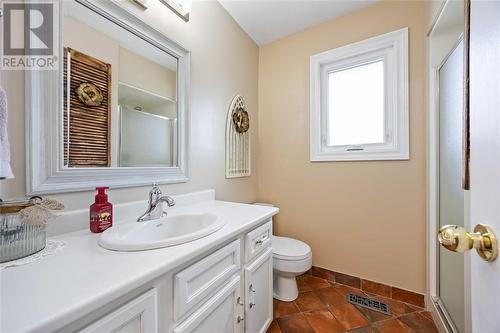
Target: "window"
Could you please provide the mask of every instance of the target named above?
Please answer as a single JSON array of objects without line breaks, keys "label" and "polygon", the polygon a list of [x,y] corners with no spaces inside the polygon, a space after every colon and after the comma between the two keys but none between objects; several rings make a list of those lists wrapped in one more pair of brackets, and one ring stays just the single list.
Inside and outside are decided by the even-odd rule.
[{"label": "window", "polygon": [[408,29],[399,30],[311,56],[311,118],[310,157],[311,161],[376,160],[404,160],[409,158],[408,79],[408,41]]},{"label": "window", "polygon": [[[382,59],[378,61],[330,73],[328,77],[328,146],[343,146],[357,144],[363,144],[384,143],[384,64]],[[363,92],[363,98],[358,98],[358,92]]]}]

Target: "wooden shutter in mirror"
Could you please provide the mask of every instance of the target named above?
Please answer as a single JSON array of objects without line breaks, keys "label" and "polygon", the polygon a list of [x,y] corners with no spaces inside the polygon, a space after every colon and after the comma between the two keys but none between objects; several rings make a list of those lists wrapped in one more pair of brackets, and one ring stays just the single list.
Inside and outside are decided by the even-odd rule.
[{"label": "wooden shutter in mirror", "polygon": [[[100,60],[70,48],[65,48],[64,59],[64,164],[69,167],[109,167],[111,163],[111,144],[110,140],[111,124],[111,65]],[[78,87],[85,82],[95,85],[102,94],[102,101],[97,105],[80,100],[77,93]]]}]

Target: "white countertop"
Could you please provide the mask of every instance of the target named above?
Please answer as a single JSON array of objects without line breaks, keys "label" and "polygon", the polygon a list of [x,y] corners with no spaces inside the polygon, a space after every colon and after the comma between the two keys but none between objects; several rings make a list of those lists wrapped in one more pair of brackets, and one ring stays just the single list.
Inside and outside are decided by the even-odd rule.
[{"label": "white countertop", "polygon": [[97,244],[99,234],[93,234],[85,230],[65,234],[52,238],[66,241],[67,245],[62,251],[31,264],[9,268],[0,271],[1,288],[0,331],[4,333],[13,333],[30,331],[47,332],[59,329],[88,314],[100,307],[146,283],[170,271],[186,262],[215,248],[220,244],[248,230],[279,212],[278,208],[209,200],[167,209],[174,214],[185,212],[194,213],[212,212],[226,221],[226,225],[215,233],[195,241],[167,248],[135,252],[119,252],[106,250]]}]

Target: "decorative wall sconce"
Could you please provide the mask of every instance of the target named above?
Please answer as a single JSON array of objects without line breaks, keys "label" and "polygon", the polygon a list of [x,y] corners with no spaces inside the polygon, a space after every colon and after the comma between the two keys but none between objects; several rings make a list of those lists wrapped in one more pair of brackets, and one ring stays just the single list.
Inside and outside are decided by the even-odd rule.
[{"label": "decorative wall sconce", "polygon": [[243,97],[237,94],[232,101],[227,117],[226,126],[226,154],[225,158],[226,170],[226,178],[232,178],[247,177],[251,175],[250,130],[250,120]]}]

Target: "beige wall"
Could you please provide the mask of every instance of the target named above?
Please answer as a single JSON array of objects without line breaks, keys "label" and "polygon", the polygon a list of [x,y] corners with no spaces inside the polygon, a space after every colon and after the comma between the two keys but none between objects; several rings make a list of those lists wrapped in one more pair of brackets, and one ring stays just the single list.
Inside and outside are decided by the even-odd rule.
[{"label": "beige wall", "polygon": [[[158,1],[149,1],[150,9],[143,11],[127,0],[125,4],[151,24],[192,51],[190,108],[191,112],[191,180],[185,184],[163,186],[166,192],[173,194],[215,187],[219,199],[248,202],[256,200],[271,202],[280,207],[281,212],[275,222],[275,233],[300,238],[312,245],[315,265],[420,292],[425,292],[425,174],[426,151],[425,114],[425,33],[430,24],[424,21],[429,11],[425,2],[383,2],[325,23],[263,47],[259,50],[253,42],[215,1],[194,1],[190,23],[185,23]],[[309,56],[313,54],[400,28],[406,26],[410,27],[410,81],[411,161],[309,163]],[[253,125],[252,129],[252,177],[228,180],[224,176],[224,127],[228,105],[236,92],[245,96]],[[16,179],[0,182],[0,197],[24,196],[25,192],[24,103],[24,79],[21,72],[1,72],[1,82],[9,97],[10,115],[9,129],[12,148],[12,163]],[[81,192],[53,196],[64,202],[69,209],[86,208],[93,200],[93,192]],[[116,203],[146,198],[148,187],[110,190],[110,200]]]},{"label": "beige wall", "polygon": [[[226,180],[224,170],[224,144],[226,116],[231,100],[237,92],[245,97],[253,124],[257,124],[257,115],[258,47],[241,29],[216,1],[194,1],[190,23],[184,22],[159,1],[148,1],[150,8],[144,11],[130,1],[123,1],[123,4],[135,12],[152,25],[191,51],[190,131],[191,161],[191,178],[188,183],[162,186],[165,192],[174,194],[215,187],[218,199],[251,202],[257,198],[257,126],[251,126],[253,139],[252,162],[252,177],[240,179]],[[1,72],[1,82],[9,99],[9,130],[12,152],[12,164],[16,179],[0,181],[0,196],[4,198],[25,195],[25,163],[24,80],[23,73],[14,71]],[[94,193],[90,191],[52,196],[64,202],[69,209],[83,208],[88,207],[93,200]],[[136,200],[146,199],[149,187],[110,190],[110,200],[114,203]]]},{"label": "beige wall", "polygon": [[[270,202],[280,207],[280,213],[275,222],[275,234],[299,238],[312,246],[314,265],[419,292],[425,293],[426,261],[426,138],[426,63],[427,3],[416,1],[389,1],[379,3],[330,21],[262,47],[260,51],[259,76],[259,201]],[[410,130],[410,161],[339,162],[313,163],[309,162],[309,57],[314,54],[401,28],[409,26]]]}]

